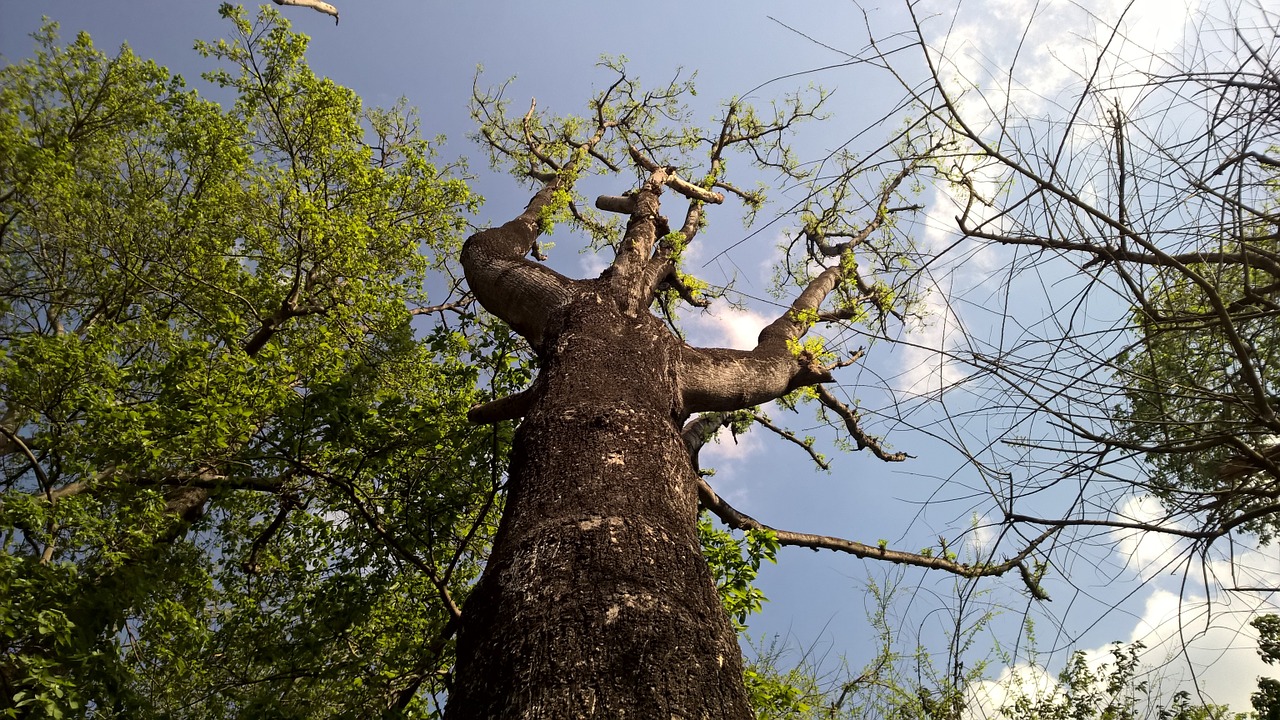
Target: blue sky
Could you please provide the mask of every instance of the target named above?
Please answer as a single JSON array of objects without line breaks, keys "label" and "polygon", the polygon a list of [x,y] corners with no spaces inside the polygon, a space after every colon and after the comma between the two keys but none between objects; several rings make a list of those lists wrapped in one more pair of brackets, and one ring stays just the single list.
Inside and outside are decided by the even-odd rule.
[{"label": "blue sky", "polygon": [[[313,70],[357,91],[368,105],[390,105],[403,96],[420,111],[425,135],[447,135],[441,159],[469,156],[474,189],[487,198],[475,224],[501,223],[523,207],[528,193],[504,175],[489,172],[478,148],[465,138],[474,128],[466,110],[477,65],[491,84],[516,76],[508,94],[516,105],[536,96],[539,106],[560,113],[576,112],[608,77],[594,66],[602,54],[627,56],[631,75],[656,83],[680,70],[697,73],[697,118],[709,122],[719,99],[741,95],[783,75],[751,96],[763,102],[813,81],[834,92],[828,121],[803,127],[794,142],[802,159],[821,157],[874,123],[897,103],[902,91],[885,72],[865,65],[806,73],[847,59],[786,27],[853,54],[864,49],[868,22],[882,38],[904,27],[899,2],[863,9],[851,2],[646,3],[635,8],[586,2],[445,3],[416,0],[343,0],[341,24],[301,7],[286,12],[296,29],[313,37],[309,56]],[[832,473],[812,471],[803,453],[757,432],[707,448],[703,463],[719,469],[713,483],[740,509],[774,526],[914,549],[966,534],[973,518],[991,512],[992,502],[971,496],[983,481],[955,448],[907,426],[935,427],[937,434],[967,436],[978,446],[1008,429],[1007,418],[977,415],[958,429],[932,425],[948,411],[973,411],[980,399],[958,393],[950,405],[923,403],[902,392],[940,368],[937,350],[955,346],[959,327],[979,338],[993,336],[993,310],[1007,294],[1000,271],[1008,255],[960,252],[951,266],[939,266],[931,324],[905,337],[917,347],[876,345],[865,365],[845,370],[840,395],[860,399],[871,416],[898,401],[918,407],[908,422],[879,425],[894,446],[918,458],[890,467],[872,458],[835,453]],[[1045,607],[1026,599],[1014,577],[984,580],[990,601],[1008,609],[995,627],[1006,647],[1017,641],[1024,612],[1038,619],[1041,650],[1095,649],[1113,640],[1177,636],[1169,617],[1182,594],[1190,618],[1205,593],[1153,572],[1169,549],[1166,542],[1106,536],[1063,555],[1049,589],[1056,601]],[[1122,8],[1111,2],[1080,4],[1015,0],[954,5],[937,1],[929,26],[954,54],[958,74],[980,83],[1013,58],[1010,40],[1036,12],[1035,31],[1020,57],[1029,85],[1050,101],[1069,84],[1072,64],[1088,54],[1090,33]],[[64,38],[85,29],[104,50],[126,42],[141,56],[153,58],[195,84],[208,63],[190,49],[195,38],[213,39],[226,32],[214,0],[135,0],[131,2],[0,0],[0,53],[10,62],[31,52],[28,37],[45,15],[61,23]],[[764,569],[760,583],[772,601],[752,624],[752,634],[779,635],[797,648],[815,647],[831,663],[843,653],[855,669],[869,658],[864,582],[898,570],[830,553],[784,548],[777,566]],[[766,300],[769,269],[784,222],[750,235],[730,210],[714,216],[689,269],[718,283],[730,272],[749,301],[746,311],[688,317],[686,327],[694,344],[748,343],[777,308]],[[1266,598],[1214,595],[1219,614],[1187,658],[1212,670],[1200,687],[1214,699],[1246,710],[1251,677],[1266,670],[1254,659],[1250,636],[1239,632],[1241,609]],[[938,649],[953,580],[909,569],[901,575],[902,601],[897,608],[909,650],[917,629]],[[1153,0],[1130,9],[1135,52],[1182,38],[1181,17]],[[948,198],[938,191],[921,219],[906,227],[927,247],[941,248],[951,241]],[[570,275],[586,276],[600,265],[578,252],[573,236],[559,234],[551,262]],[[1050,318],[1069,291],[1060,284],[1026,297],[1017,311],[1029,318]],[[1274,549],[1249,560],[1273,577],[1280,569]],[[788,417],[791,427],[823,436],[810,414]],[[860,139],[866,148],[888,137],[892,122]],[[786,209],[793,198],[781,192],[762,218]],[[939,376],[952,382],[964,377],[964,368],[951,368]],[[917,60],[902,56],[903,71],[918,71]],[[1165,658],[1167,647],[1147,654],[1152,663]]]}]

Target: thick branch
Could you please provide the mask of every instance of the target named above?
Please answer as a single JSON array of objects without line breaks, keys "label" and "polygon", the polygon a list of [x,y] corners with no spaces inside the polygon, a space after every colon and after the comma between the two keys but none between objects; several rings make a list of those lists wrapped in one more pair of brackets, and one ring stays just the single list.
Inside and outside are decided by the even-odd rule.
[{"label": "thick branch", "polygon": [[[633,315],[646,311],[650,304],[657,284],[669,269],[652,267],[651,258],[659,237],[670,231],[667,220],[659,214],[661,194],[665,184],[674,171],[670,168],[654,166],[646,182],[631,197],[631,210],[625,234],[617,249],[614,262],[607,274],[615,297],[626,314]],[[607,203],[621,207],[622,203]]]},{"label": "thick branch", "polygon": [[728,411],[749,408],[778,398],[798,388],[832,380],[831,373],[806,352],[794,354],[785,346],[747,351],[716,348],[684,348],[679,361],[679,379],[685,411],[690,413],[706,411]]},{"label": "thick branch", "polygon": [[527,260],[524,256],[533,250],[540,232],[539,213],[552,203],[554,194],[562,187],[558,178],[540,189],[519,216],[499,227],[481,231],[471,236],[464,245],[461,256],[462,266],[472,292],[484,308],[508,324],[536,348],[540,347],[544,325],[549,311],[567,300],[571,281],[548,268]]},{"label": "thick branch", "polygon": [[844,276],[842,267],[838,264],[826,269],[810,282],[792,303],[789,309],[762,330],[759,336],[758,348],[771,347],[785,347],[808,332],[817,317],[818,309],[827,296],[835,289]]},{"label": "thick branch", "polygon": [[518,419],[526,414],[532,405],[536,395],[537,381],[534,385],[527,389],[474,406],[468,412],[467,417],[470,422],[480,424],[496,423],[501,421]]},{"label": "thick branch", "polygon": [[723,204],[724,194],[708,190],[685,180],[676,173],[674,167],[664,168],[645,156],[636,146],[630,146],[629,151],[632,158],[638,165],[650,173],[656,173],[660,170],[666,170],[663,179],[663,183],[685,197],[691,199],[713,204]]},{"label": "thick branch", "polygon": [[681,430],[681,437],[690,456],[692,466],[697,467],[697,455],[703,446],[715,436],[720,427],[727,426],[733,422],[730,413],[718,412],[710,412],[701,414],[692,420],[688,421]]},{"label": "thick branch", "polygon": [[603,211],[626,215],[630,215],[635,211],[636,205],[636,199],[634,194],[627,194],[629,195],[617,196],[602,195],[596,198],[595,204],[596,208]]}]

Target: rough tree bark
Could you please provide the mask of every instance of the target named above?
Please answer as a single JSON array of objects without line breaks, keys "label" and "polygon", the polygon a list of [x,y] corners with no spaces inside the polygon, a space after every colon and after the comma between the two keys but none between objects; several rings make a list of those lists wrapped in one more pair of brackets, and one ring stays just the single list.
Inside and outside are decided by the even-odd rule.
[{"label": "rough tree bark", "polygon": [[[518,219],[470,238],[462,254],[468,281],[482,304],[528,339],[542,358],[540,377],[520,401],[475,409],[475,419],[493,420],[491,413],[525,412],[515,440],[506,508],[485,573],[464,607],[455,684],[450,693],[449,718],[681,717],[750,718],[742,683],[740,650],[713,584],[696,535],[698,485],[679,430],[690,411],[683,396],[695,351],[683,345],[648,309],[653,287],[637,289],[654,245],[657,198],[663,186],[651,179],[637,196],[621,258],[632,254],[632,276],[616,267],[598,280],[572,281],[524,259],[537,237],[538,214],[551,200],[559,182],[548,183]],[[799,370],[797,360],[785,355],[777,362]]]}]

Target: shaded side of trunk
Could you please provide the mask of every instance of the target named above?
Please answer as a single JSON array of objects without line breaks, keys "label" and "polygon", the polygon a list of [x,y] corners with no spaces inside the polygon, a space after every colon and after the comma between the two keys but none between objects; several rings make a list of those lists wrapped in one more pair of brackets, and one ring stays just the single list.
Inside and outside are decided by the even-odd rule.
[{"label": "shaded side of trunk", "polygon": [[678,429],[683,418],[677,379],[678,342],[653,316],[625,317],[598,287],[585,282],[574,300],[553,313],[548,321],[540,391],[516,436],[506,510],[484,575],[465,604],[458,644],[457,684],[450,690],[448,720],[508,718],[749,718],[738,644],[717,595],[696,535],[697,498],[693,472]]}]

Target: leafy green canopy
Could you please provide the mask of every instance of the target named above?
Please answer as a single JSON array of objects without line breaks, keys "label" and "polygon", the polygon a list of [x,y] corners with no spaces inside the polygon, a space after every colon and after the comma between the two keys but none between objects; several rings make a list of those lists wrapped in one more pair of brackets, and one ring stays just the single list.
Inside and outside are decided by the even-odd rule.
[{"label": "leafy green canopy", "polygon": [[1216,533],[1236,529],[1256,534],[1267,543],[1277,530],[1275,459],[1280,448],[1280,428],[1274,411],[1280,402],[1280,327],[1275,318],[1276,267],[1248,262],[1253,257],[1277,257],[1275,230],[1262,221],[1247,227],[1235,240],[1212,244],[1200,251],[1201,259],[1155,270],[1135,317],[1136,339],[1131,349],[1119,356],[1117,377],[1125,399],[1116,414],[1123,442],[1144,453],[1152,472],[1149,488],[1175,514],[1197,517]]},{"label": "leafy green canopy", "polygon": [[478,430],[465,424],[465,410],[492,392],[506,392],[527,380],[512,337],[465,310],[416,334],[410,322],[426,304],[425,281],[448,287],[466,213],[477,203],[462,180],[436,168],[410,111],[365,109],[353,92],[311,72],[302,59],[307,41],[270,10],[251,21],[241,11],[223,8],[235,28],[229,40],[197,45],[217,66],[207,77],[228,100],[222,107],[185,88],[182,79],[122,48],[113,58],[95,49],[86,34],[60,47],[53,24],[37,32],[35,56],[0,70],[0,643],[0,715],[223,716],[370,715],[389,707],[426,712],[449,653],[443,630],[477,570],[495,515],[507,427]]}]

